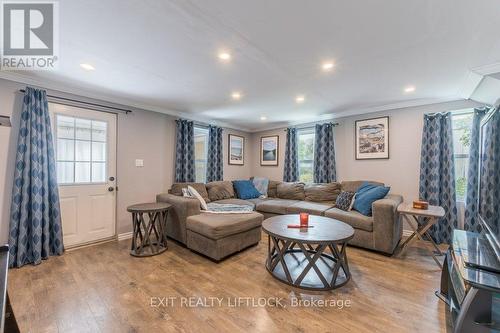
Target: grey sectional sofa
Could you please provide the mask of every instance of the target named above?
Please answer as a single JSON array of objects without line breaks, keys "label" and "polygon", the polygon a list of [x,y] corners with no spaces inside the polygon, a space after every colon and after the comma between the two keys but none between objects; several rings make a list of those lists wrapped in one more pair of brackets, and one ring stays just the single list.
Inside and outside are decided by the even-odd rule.
[{"label": "grey sectional sofa", "polygon": [[[285,214],[297,214],[302,212],[329,217],[345,222],[355,228],[355,234],[350,244],[391,255],[402,237],[402,227],[397,215],[397,206],[404,200],[400,195],[389,194],[383,199],[374,202],[372,206],[373,216],[365,216],[354,210],[346,211],[335,208],[335,199],[341,190],[355,191],[364,181],[345,181],[341,183],[317,184],[289,183],[270,181],[267,199],[237,200],[230,180],[205,184],[197,183],[175,183],[169,192],[157,195],[157,201],[170,203],[174,208],[170,210],[167,231],[168,236],[184,244],[191,249],[218,260],[259,242],[260,238],[260,224],[264,218]],[[182,197],[182,188],[188,185],[194,186],[208,202],[244,204],[253,206],[256,212],[249,214],[237,214],[217,215],[201,212],[198,200]]]}]

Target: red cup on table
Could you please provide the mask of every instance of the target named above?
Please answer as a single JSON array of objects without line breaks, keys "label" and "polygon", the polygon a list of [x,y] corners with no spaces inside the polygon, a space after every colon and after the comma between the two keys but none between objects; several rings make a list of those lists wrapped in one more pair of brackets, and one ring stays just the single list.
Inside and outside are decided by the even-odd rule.
[{"label": "red cup on table", "polygon": [[309,218],[309,214],[307,213],[300,213],[300,226],[303,227],[308,227]]}]

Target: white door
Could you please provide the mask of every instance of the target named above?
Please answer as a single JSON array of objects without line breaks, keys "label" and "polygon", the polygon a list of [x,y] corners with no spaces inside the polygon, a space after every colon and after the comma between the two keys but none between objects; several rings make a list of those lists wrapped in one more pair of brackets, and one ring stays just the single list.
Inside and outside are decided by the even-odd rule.
[{"label": "white door", "polygon": [[64,244],[66,248],[89,243],[109,238],[115,235],[116,195],[116,114],[107,113],[53,103],[49,103],[49,108],[53,130],[54,144],[61,210]]}]

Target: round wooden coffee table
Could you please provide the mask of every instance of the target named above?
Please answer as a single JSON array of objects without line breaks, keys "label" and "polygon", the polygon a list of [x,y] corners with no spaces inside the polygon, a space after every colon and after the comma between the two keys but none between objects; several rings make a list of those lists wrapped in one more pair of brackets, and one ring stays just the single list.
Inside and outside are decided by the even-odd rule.
[{"label": "round wooden coffee table", "polygon": [[288,225],[300,225],[299,215],[283,215],[269,218],[263,222],[262,229],[269,235],[268,242],[268,254],[266,262],[266,268],[277,279],[295,287],[312,290],[329,290],[337,288],[347,283],[351,277],[348,264],[346,251],[347,243],[354,235],[354,229],[346,223],[330,218],[318,216],[309,216],[309,225],[314,227],[305,229],[288,228]]}]

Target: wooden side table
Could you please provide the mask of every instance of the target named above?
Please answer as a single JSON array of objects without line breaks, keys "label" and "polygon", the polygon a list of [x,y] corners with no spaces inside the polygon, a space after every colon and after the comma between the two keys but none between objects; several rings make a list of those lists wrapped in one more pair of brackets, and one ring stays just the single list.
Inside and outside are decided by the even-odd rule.
[{"label": "wooden side table", "polygon": [[[167,242],[166,227],[168,211],[172,205],[165,203],[145,203],[143,204],[138,204],[127,207],[127,211],[132,213],[133,234],[130,255],[138,257],[144,257],[156,255],[162,253],[167,250]],[[148,215],[147,222],[144,218],[144,214]]]},{"label": "wooden side table", "polygon": [[442,265],[436,257],[436,253],[442,257],[443,254],[430,235],[427,231],[445,215],[445,211],[443,207],[429,205],[428,210],[417,209],[413,208],[412,204],[402,203],[398,206],[397,210],[400,215],[400,218],[405,218],[410,226],[413,230],[413,232],[399,247],[397,252],[400,256],[416,237],[419,239],[425,241],[424,236],[430,241],[435,251],[429,250],[434,260],[442,270]]}]

